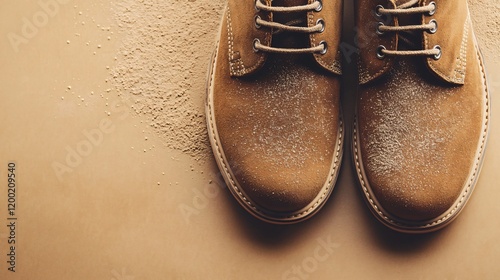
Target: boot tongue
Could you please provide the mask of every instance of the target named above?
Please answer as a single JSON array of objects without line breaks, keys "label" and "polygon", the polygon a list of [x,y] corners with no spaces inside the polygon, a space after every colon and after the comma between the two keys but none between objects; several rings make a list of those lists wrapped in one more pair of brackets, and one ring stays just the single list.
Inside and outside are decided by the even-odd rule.
[{"label": "boot tongue", "polygon": [[[421,48],[420,43],[422,39],[422,31],[409,31],[407,32],[400,32],[399,35],[404,40],[399,40],[399,49],[412,50]],[[400,26],[411,25],[417,25],[421,24],[421,14],[410,14],[408,15],[402,15],[398,16],[398,22]],[[395,0],[396,6],[399,6],[413,0]]]},{"label": "boot tongue", "polygon": [[410,0],[396,0],[395,2],[397,7],[398,6],[399,6],[406,3],[412,1]]},{"label": "boot tongue", "polygon": [[273,0],[272,2],[272,6],[293,7],[292,6],[308,5],[308,0]]},{"label": "boot tongue", "polygon": [[[273,46],[277,47],[288,48],[299,48],[306,47],[308,40],[308,36],[305,34],[301,34],[294,32],[279,32],[273,36]],[[295,12],[293,13],[273,13],[273,21],[285,24],[291,23],[296,26],[307,26],[307,12]],[[289,7],[307,5],[309,1],[305,0],[272,0],[272,6],[283,7]]]}]

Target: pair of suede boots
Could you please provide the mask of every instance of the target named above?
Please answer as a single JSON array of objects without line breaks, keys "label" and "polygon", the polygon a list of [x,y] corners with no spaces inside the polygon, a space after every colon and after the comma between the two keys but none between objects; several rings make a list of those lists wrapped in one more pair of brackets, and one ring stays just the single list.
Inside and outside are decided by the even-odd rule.
[{"label": "pair of suede boots", "polygon": [[[362,194],[372,212],[382,223],[397,231],[413,233],[431,232],[448,225],[460,212],[470,197],[480,171],[488,132],[490,107],[484,68],[473,31],[466,0],[356,0],[355,7],[357,65],[359,75],[352,143],[352,155]],[[282,224],[301,222],[317,213],[332,193],[341,164],[344,142],[344,126],[340,101],[341,60],[342,0],[229,0],[222,22],[217,48],[212,60],[208,84],[206,109],[209,135],[216,161],[230,191],[242,206],[254,216],[268,222]]]}]

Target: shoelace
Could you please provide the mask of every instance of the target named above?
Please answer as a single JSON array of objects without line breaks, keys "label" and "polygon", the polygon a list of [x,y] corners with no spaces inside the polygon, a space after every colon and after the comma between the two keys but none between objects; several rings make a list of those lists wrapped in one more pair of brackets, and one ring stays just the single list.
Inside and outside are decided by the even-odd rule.
[{"label": "shoelace", "polygon": [[[315,26],[309,27],[295,26],[304,22],[302,21],[293,21],[285,23],[272,22],[264,20],[258,15],[255,18],[255,26],[258,28],[264,27],[271,28],[274,34],[281,32],[289,32],[308,33],[323,32],[325,28],[325,24],[323,19],[318,20]],[[327,45],[323,40],[318,46],[306,48],[282,48],[272,47],[261,44],[260,40],[256,38],[253,42],[254,51],[261,51],[273,53],[316,53],[325,54],[327,50]],[[322,4],[320,0],[316,0],[315,2],[306,5],[286,7],[268,6],[262,3],[261,0],[256,0],[255,5],[255,9],[274,13],[283,13],[306,12],[314,11],[319,12],[322,8]]]},{"label": "shoelace", "polygon": [[[414,7],[420,0],[412,0],[393,9],[387,9],[380,5],[376,7],[376,14],[380,19],[384,16],[396,16],[403,15],[424,14],[426,13],[431,16],[435,13],[437,7],[434,1],[429,3],[429,5],[420,7]],[[438,44],[431,49],[419,50],[388,50],[385,46],[380,45],[377,50],[377,57],[382,60],[386,55],[393,56],[427,56],[432,57],[437,60],[441,58],[442,52],[441,48]],[[387,32],[426,31],[434,35],[438,27],[436,19],[432,19],[426,24],[398,26],[387,26],[380,22],[378,24],[376,33],[381,35]],[[400,35],[401,39],[410,45],[414,45],[411,41]]]}]

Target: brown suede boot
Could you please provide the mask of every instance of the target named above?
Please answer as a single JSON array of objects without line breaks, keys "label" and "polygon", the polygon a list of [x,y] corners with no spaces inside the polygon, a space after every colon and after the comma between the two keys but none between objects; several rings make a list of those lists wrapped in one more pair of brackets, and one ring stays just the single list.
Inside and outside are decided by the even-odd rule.
[{"label": "brown suede boot", "polygon": [[321,208],[332,192],[339,171],[343,147],[343,128],[340,113],[340,54],[338,50],[341,28],[342,0],[327,1],[309,0],[266,0],[229,0],[223,19],[218,45],[211,64],[206,109],[209,135],[216,161],[230,191],[241,205],[255,217],[271,223],[295,223],[309,218]]},{"label": "brown suede boot", "polygon": [[466,0],[358,0],[356,4],[357,15],[358,41],[360,45],[359,74],[360,86],[357,101],[357,120],[355,124],[353,145],[356,170],[360,179],[363,196],[374,215],[387,226],[398,231],[416,233],[433,231],[448,225],[460,212],[470,197],[480,172],[489,126],[489,100],[484,69],[472,28]]}]

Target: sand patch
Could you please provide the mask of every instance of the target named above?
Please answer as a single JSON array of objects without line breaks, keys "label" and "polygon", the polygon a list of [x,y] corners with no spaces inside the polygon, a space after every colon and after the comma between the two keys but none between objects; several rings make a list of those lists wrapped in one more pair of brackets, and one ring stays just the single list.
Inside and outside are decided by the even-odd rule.
[{"label": "sand patch", "polygon": [[471,11],[475,34],[478,38],[480,47],[486,60],[496,63],[500,61],[500,54],[498,51],[498,47],[500,44],[500,20],[498,16],[500,12],[500,1],[482,0],[468,0],[469,6]]},{"label": "sand patch", "polygon": [[208,60],[215,46],[216,36],[224,1],[210,1],[201,5],[195,1],[162,1],[146,0],[136,1],[128,0],[115,3],[113,8],[119,31],[125,36],[117,56],[117,66],[110,71],[116,88],[127,101],[133,111],[145,118],[161,138],[167,147],[184,152],[198,160],[205,158],[209,153],[209,148],[203,107]]}]

